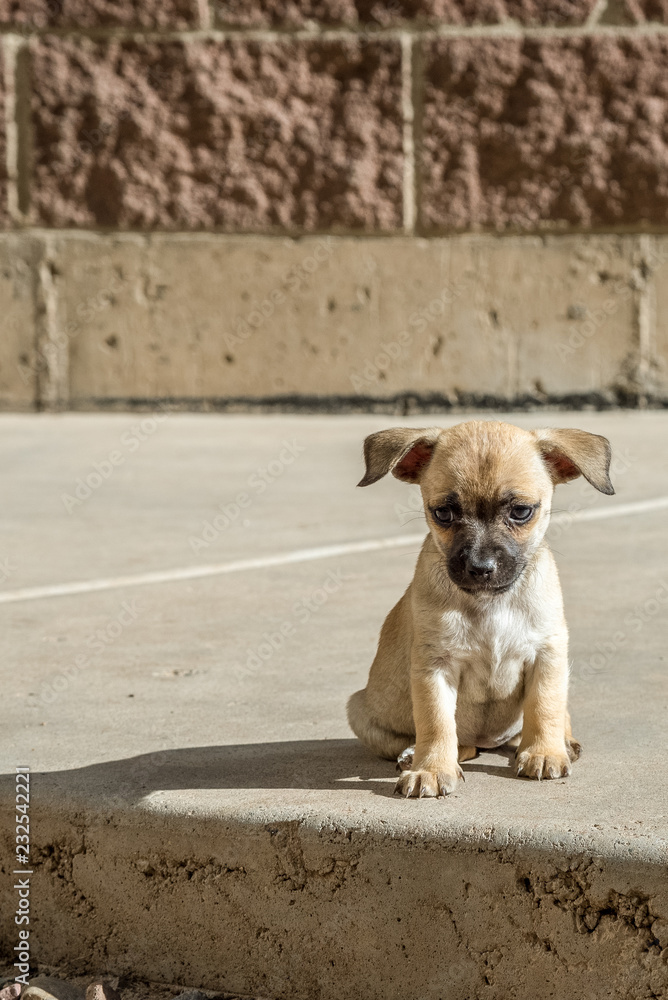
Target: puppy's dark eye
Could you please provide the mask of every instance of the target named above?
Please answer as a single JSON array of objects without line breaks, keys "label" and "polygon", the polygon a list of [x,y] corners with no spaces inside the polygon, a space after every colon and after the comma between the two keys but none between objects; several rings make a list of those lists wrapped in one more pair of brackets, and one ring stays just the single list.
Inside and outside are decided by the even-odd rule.
[{"label": "puppy's dark eye", "polygon": [[436,521],[442,524],[451,524],[454,520],[454,511],[449,507],[441,507],[433,510],[433,515]]},{"label": "puppy's dark eye", "polygon": [[513,506],[510,511],[510,519],[518,523],[524,523],[529,521],[532,517],[534,513],[534,507],[527,505],[519,504]]}]

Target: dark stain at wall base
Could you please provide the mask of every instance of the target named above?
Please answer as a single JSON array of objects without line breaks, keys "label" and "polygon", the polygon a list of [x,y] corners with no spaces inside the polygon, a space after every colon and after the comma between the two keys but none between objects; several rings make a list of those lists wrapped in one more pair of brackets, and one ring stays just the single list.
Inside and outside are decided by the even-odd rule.
[{"label": "dark stain at wall base", "polygon": [[547,409],[579,410],[648,409],[668,409],[668,397],[644,395],[620,389],[605,392],[559,395],[524,395],[506,398],[485,394],[463,393],[451,396],[435,393],[423,394],[408,392],[382,398],[358,395],[343,396],[289,395],[265,397],[229,397],[194,399],[190,398],[112,398],[77,400],[67,408],[78,411],[127,411],[146,412],[156,410],[182,412],[277,413],[326,414],[374,413],[406,416],[411,414],[484,410],[524,412]]}]

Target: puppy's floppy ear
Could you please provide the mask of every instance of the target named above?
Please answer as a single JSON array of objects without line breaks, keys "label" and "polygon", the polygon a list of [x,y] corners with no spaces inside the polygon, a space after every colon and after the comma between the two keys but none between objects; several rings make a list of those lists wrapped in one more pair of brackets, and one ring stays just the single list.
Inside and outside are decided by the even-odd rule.
[{"label": "puppy's floppy ear", "polygon": [[613,496],[615,491],[609,477],[611,454],[610,443],[605,437],[576,429],[547,429],[532,431],[554,484],[567,482],[581,475],[593,486],[602,493]]},{"label": "puppy's floppy ear", "polygon": [[395,477],[403,481],[413,483],[418,482],[422,472],[430,462],[435,443],[442,431],[440,427],[418,429],[412,428],[392,428],[369,435],[364,441],[364,455],[366,466],[366,473],[357,486],[367,486],[376,482],[391,471]]}]

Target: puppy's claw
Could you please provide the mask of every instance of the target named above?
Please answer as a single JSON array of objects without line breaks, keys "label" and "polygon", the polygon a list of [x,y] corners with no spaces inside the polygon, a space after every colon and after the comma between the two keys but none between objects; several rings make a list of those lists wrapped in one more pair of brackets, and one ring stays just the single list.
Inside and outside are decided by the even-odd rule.
[{"label": "puppy's claw", "polygon": [[437,776],[438,787],[441,795],[446,796],[455,790],[459,779],[465,781],[464,773],[458,764],[455,772],[451,774],[440,772]]},{"label": "puppy's claw", "polygon": [[458,766],[456,771],[451,772],[434,772],[425,770],[411,771],[403,771],[395,786],[394,793],[408,797],[421,798],[445,796],[451,793],[455,790],[459,777],[463,777],[461,770]]},{"label": "puppy's claw", "polygon": [[551,779],[568,776],[571,772],[569,755],[560,749],[550,752],[528,748],[517,753],[516,773],[518,777],[524,777],[536,780]]}]

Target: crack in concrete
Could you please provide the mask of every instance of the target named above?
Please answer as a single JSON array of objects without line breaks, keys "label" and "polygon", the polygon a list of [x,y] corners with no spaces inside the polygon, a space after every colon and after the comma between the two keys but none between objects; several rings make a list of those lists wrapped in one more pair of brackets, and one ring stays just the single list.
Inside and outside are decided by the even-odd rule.
[{"label": "crack in concrete", "polygon": [[581,934],[592,934],[605,918],[620,923],[635,934],[643,951],[662,955],[661,943],[651,927],[661,918],[651,910],[651,896],[640,892],[634,892],[626,894],[611,889],[604,901],[594,900],[591,885],[592,877],[600,871],[594,862],[582,860],[569,870],[557,871],[550,875],[539,875],[531,872],[518,878],[518,887],[533,896],[536,906],[540,906],[544,901],[550,901],[561,910],[572,914],[576,931]]},{"label": "crack in concrete", "polygon": [[309,868],[306,863],[300,833],[301,820],[292,820],[266,826],[278,863],[276,882],[286,882],[292,890],[303,890],[317,884],[330,889],[333,893],[342,887],[348,877],[355,869],[360,859],[359,855],[349,858],[328,856],[318,868]]},{"label": "crack in concrete", "polygon": [[81,839],[77,845],[63,842],[47,844],[34,851],[32,864],[35,871],[41,870],[56,876],[62,888],[71,898],[78,916],[89,916],[95,912],[95,906],[78,886],[73,870],[75,858],[86,855],[86,847],[82,834]]},{"label": "crack in concrete", "polygon": [[148,879],[155,879],[168,884],[191,881],[195,883],[207,883],[228,876],[244,877],[248,873],[244,867],[218,863],[212,858],[205,860],[186,859],[178,860],[167,859],[165,856],[143,857],[137,859],[134,864],[135,868]]}]

